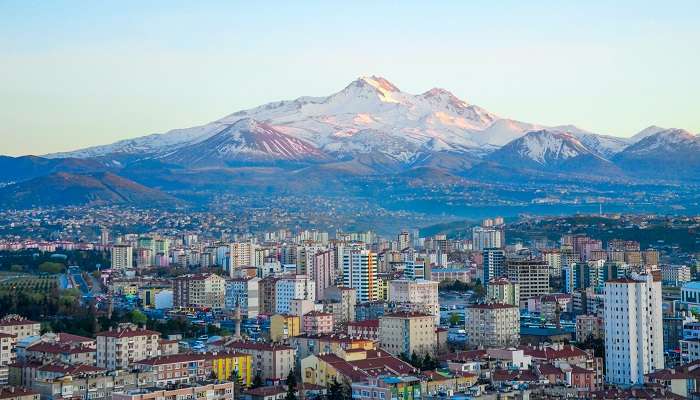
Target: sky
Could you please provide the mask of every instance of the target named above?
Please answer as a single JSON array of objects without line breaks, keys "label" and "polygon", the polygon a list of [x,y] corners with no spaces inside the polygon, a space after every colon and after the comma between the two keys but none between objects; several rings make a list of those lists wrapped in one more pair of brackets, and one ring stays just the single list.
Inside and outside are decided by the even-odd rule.
[{"label": "sky", "polygon": [[0,0],[0,155],[44,154],[109,143],[122,139],[207,123],[236,111],[277,100],[333,94],[361,75],[381,75],[406,92],[419,94],[433,87],[446,88],[462,99],[504,117],[546,125],[572,124],[599,133],[628,137],[650,125],[681,128],[700,133],[700,3],[696,1],[550,1],[376,1],[372,2],[292,1],[228,2],[129,1],[107,2]]}]

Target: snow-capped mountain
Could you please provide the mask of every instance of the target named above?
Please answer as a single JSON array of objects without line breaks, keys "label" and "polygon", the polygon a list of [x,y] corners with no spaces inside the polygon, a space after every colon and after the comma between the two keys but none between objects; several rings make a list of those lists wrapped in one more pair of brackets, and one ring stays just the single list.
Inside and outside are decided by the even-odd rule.
[{"label": "snow-capped mountain", "polygon": [[220,130],[210,137],[202,141],[180,147],[173,152],[162,157],[166,162],[191,166],[202,166],[225,165],[232,163],[268,161],[266,162],[282,161],[323,160],[326,156],[312,145],[302,140],[283,133],[264,123],[249,118],[245,118],[230,124],[220,124]]},{"label": "snow-capped mountain", "polygon": [[523,136],[514,140],[487,156],[487,160],[515,169],[529,169],[556,172],[573,172],[590,175],[594,173],[593,169],[608,168],[612,166],[610,162],[586,146],[573,134],[551,130],[530,131]]},{"label": "snow-capped mountain", "polygon": [[673,141],[682,137],[658,127],[650,127],[629,139],[593,133],[572,125],[550,127],[504,118],[458,98],[447,90],[434,88],[420,94],[406,93],[384,78],[371,76],[357,79],[338,92],[324,97],[302,97],[292,100],[274,102],[250,109],[239,111],[207,124],[65,153],[53,154],[48,157],[104,158],[111,160],[155,159],[190,167],[285,161],[326,163],[331,170],[375,171],[382,173],[423,166],[462,171],[484,160],[501,163],[508,167],[518,166],[543,170],[608,167],[610,161],[621,162],[638,156],[635,152],[665,148],[663,142],[681,152],[694,148],[690,140],[684,147]]},{"label": "snow-capped mountain", "polygon": [[613,161],[631,175],[674,180],[690,178],[695,180],[700,174],[700,137],[682,129],[666,129],[644,137],[614,156]]},{"label": "snow-capped mountain", "polygon": [[[294,100],[273,102],[247,110],[239,111],[205,125],[171,131],[70,152],[53,154],[49,157],[75,157],[84,158],[104,156],[111,154],[131,154],[161,157],[181,148],[205,141],[237,121],[247,118],[262,122],[280,133],[305,141],[322,152],[340,159],[351,158],[359,154],[381,154],[398,162],[409,163],[428,149],[466,153],[470,155],[484,155],[532,130],[543,129],[543,126],[500,117],[482,108],[462,100],[445,89],[434,88],[416,95],[403,92],[384,78],[373,76],[357,79],[338,92],[326,97],[301,97]],[[619,149],[619,142],[600,139],[600,154],[607,155]],[[596,135],[583,131],[589,137],[595,140]]]},{"label": "snow-capped mountain", "polygon": [[633,144],[647,137],[663,131],[667,129],[655,125],[651,125],[631,137],[630,140]]}]

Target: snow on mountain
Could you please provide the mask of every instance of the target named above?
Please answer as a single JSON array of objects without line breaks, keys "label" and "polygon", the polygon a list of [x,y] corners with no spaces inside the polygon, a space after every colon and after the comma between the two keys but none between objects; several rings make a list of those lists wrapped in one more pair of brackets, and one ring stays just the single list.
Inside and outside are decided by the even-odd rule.
[{"label": "snow on mountain", "polygon": [[600,174],[619,175],[617,168],[610,162],[589,149],[576,137],[569,133],[550,130],[531,131],[519,138],[512,141],[486,157],[486,159],[512,169],[519,170],[523,169],[544,171],[558,173],[571,173],[591,176]]},{"label": "snow on mountain", "polygon": [[647,136],[628,147],[613,158],[614,162],[630,174],[638,177],[671,180],[697,180],[700,175],[700,137],[682,129],[667,129]]},{"label": "snow on mountain", "polygon": [[625,148],[631,143],[631,139],[599,134],[587,131],[574,125],[561,125],[550,128],[553,130],[566,132],[574,136],[584,145],[590,150],[600,156],[608,159]]},{"label": "snow on mountain", "polygon": [[387,157],[397,162],[410,164],[414,160],[429,151],[445,151],[462,153],[469,157],[482,157],[531,131],[546,129],[568,132],[599,157],[610,158],[630,144],[630,140],[592,133],[573,126],[564,126],[552,128],[500,117],[482,108],[460,99],[445,89],[434,88],[420,94],[408,94],[382,77],[370,76],[357,79],[338,92],[324,97],[300,97],[293,100],[277,101],[246,110],[239,111],[207,124],[118,142],[109,145],[50,155],[48,157],[95,157],[113,154],[127,154],[161,158],[197,144],[205,142],[238,121],[244,119],[259,121],[280,134],[299,140],[315,148],[318,152],[342,161],[363,154],[374,154],[373,158]]},{"label": "snow on mountain", "polygon": [[661,154],[662,153],[693,152],[700,151],[700,137],[682,129],[666,129],[650,134],[628,147],[623,153],[627,155]]},{"label": "snow on mountain", "polygon": [[226,164],[240,162],[322,160],[326,157],[317,148],[303,140],[293,137],[278,131],[269,125],[249,118],[245,118],[228,125],[221,125],[221,129],[212,136],[200,142],[181,147],[177,150],[162,157],[163,161],[191,166],[198,166]]},{"label": "snow on mountain", "polygon": [[666,128],[663,128],[655,125],[651,125],[634,135],[630,138],[631,142],[637,142],[645,138],[666,130]]}]

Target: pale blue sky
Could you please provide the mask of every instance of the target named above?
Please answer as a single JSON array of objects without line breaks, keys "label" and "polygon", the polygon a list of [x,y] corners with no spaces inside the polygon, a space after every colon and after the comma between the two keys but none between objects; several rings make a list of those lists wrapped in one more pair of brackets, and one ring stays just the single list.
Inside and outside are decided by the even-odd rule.
[{"label": "pale blue sky", "polygon": [[0,154],[36,154],[73,149],[205,123],[240,109],[304,95],[325,95],[339,90],[358,76],[375,74],[386,77],[404,91],[418,93],[433,87],[444,87],[460,97],[500,115],[539,124],[573,124],[597,132],[629,136],[651,124],[700,131],[700,24],[700,1],[653,2],[565,1],[343,2],[288,1],[240,2],[117,1],[113,2],[0,1]]}]

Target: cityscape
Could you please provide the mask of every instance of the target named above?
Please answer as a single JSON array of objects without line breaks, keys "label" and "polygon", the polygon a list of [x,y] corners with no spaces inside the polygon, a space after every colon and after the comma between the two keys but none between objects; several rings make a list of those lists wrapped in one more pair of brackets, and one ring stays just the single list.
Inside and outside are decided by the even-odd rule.
[{"label": "cityscape", "polygon": [[649,2],[387,2],[69,2],[33,3],[9,0],[0,5],[0,229],[0,400],[595,400],[700,399],[700,121],[693,95],[699,91],[700,3],[682,0],[666,6]]}]

